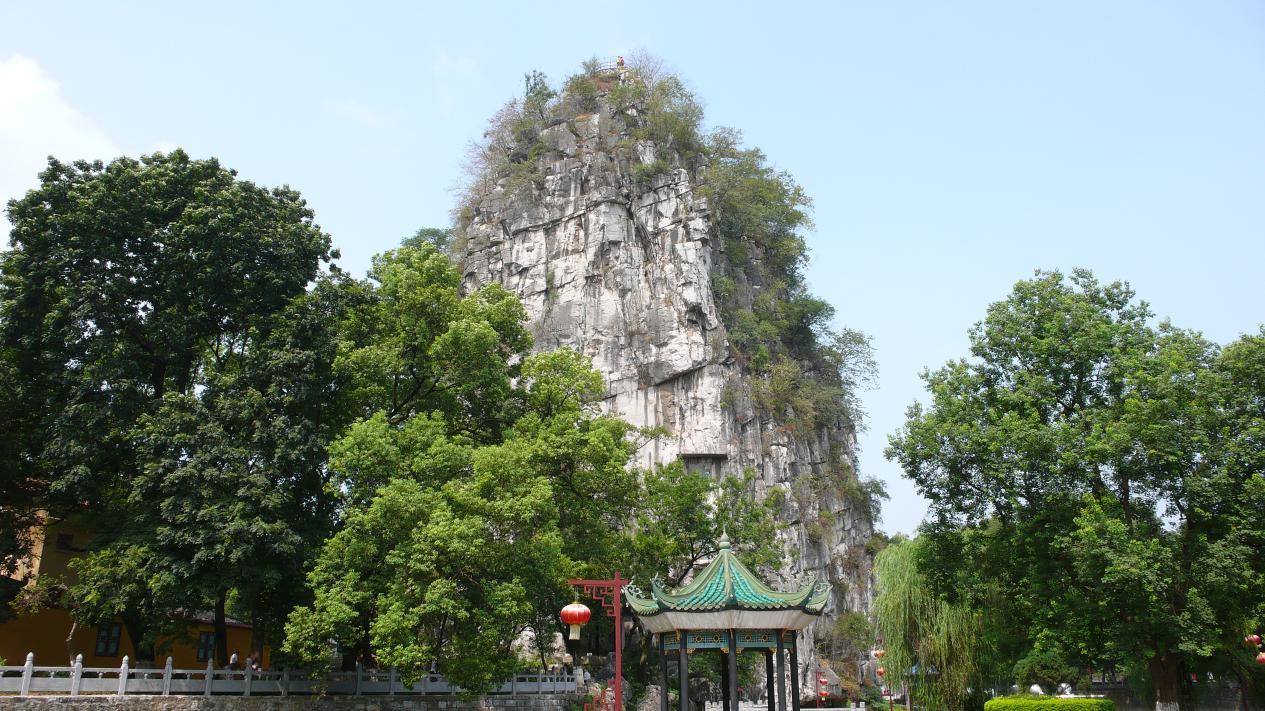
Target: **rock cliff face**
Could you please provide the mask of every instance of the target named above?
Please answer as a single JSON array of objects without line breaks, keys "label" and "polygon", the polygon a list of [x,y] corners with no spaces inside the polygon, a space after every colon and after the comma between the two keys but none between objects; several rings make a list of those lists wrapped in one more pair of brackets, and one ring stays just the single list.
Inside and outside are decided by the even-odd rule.
[{"label": "rock cliff face", "polygon": [[[774,582],[788,585],[813,571],[824,577],[835,589],[830,617],[842,610],[869,611],[872,573],[866,546],[874,531],[864,507],[818,477],[833,459],[852,460],[856,433],[847,423],[821,428],[810,436],[794,436],[752,406],[750,374],[733,358],[712,288],[713,262],[721,247],[709,207],[683,167],[638,182],[633,167],[660,161],[680,163],[672,152],[647,141],[633,142],[628,126],[602,101],[599,110],[547,128],[541,137],[543,173],[530,185],[505,179],[476,196],[460,253],[466,289],[496,280],[520,295],[530,316],[537,350],[573,348],[589,356],[608,382],[607,408],[635,425],[664,427],[670,434],[638,452],[639,467],[681,459],[690,467],[718,477],[751,469],[757,473],[752,496],[763,497],[782,489],[786,559]],[[812,630],[801,643],[802,669],[814,668]]]}]

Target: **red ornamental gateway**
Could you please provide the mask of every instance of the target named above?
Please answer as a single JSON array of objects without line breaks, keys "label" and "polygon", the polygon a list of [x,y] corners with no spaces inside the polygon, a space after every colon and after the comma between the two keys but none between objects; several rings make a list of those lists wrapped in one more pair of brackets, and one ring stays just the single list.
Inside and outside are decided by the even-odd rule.
[{"label": "red ornamental gateway", "polygon": [[[567,584],[580,588],[584,594],[598,600],[606,611],[607,616],[614,618],[615,640],[615,671],[613,683],[614,700],[613,711],[619,711],[623,708],[622,683],[622,657],[623,635],[622,625],[623,589],[630,581],[621,577],[617,570],[612,579],[604,580],[570,579]],[[578,603],[573,603],[564,608],[561,614],[563,622],[571,626],[570,639],[578,639],[579,626],[587,622],[590,616],[589,608]]]}]

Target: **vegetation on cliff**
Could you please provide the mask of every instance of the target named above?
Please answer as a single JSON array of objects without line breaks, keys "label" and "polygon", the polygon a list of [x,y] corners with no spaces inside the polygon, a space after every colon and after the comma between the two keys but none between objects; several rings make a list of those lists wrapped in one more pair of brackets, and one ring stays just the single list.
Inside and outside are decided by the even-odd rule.
[{"label": "vegetation on cliff", "polygon": [[[679,79],[651,57],[634,57],[626,67],[603,67],[592,61],[555,91],[538,71],[525,76],[524,97],[511,101],[494,116],[483,141],[472,147],[467,186],[456,215],[458,235],[475,217],[479,199],[498,185],[512,192],[539,189],[552,156],[543,135],[547,129],[604,111],[610,115],[620,139],[607,147],[616,159],[613,167],[640,189],[649,190],[671,179],[673,171],[683,170],[712,207],[718,241],[713,252],[712,287],[733,355],[754,376],[751,394],[756,408],[797,435],[806,436],[823,427],[859,426],[863,418],[857,395],[876,371],[868,337],[856,330],[833,328],[834,307],[810,294],[803,274],[808,252],[803,234],[812,227],[808,212],[812,203],[790,174],[773,168],[759,149],[743,146],[740,133],[727,127],[704,133],[702,105]],[[459,237],[455,249],[465,246]]]}]

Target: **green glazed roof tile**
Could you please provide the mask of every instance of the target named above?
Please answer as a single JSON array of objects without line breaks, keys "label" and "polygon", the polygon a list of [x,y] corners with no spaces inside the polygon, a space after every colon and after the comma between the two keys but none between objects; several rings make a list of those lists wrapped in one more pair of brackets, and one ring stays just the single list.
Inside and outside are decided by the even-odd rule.
[{"label": "green glazed roof tile", "polygon": [[722,535],[717,556],[689,583],[673,592],[656,580],[648,597],[631,588],[624,592],[629,604],[637,614],[645,616],[667,611],[699,612],[732,609],[760,610],[764,611],[798,609],[814,614],[821,613],[829,597],[829,588],[816,586],[815,576],[797,591],[786,593],[773,590],[737,559],[733,553],[728,538]]}]

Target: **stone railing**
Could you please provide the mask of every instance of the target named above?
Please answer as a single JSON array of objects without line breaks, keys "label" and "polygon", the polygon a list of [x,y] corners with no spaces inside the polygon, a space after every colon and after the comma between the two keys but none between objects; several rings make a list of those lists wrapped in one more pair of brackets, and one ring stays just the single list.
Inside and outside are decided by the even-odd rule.
[{"label": "stone railing", "polygon": [[[76,696],[81,694],[138,695],[234,695],[238,696],[271,695],[456,695],[464,691],[439,674],[427,674],[412,685],[405,685],[394,669],[359,669],[349,672],[335,672],[316,677],[296,670],[266,671],[215,669],[210,662],[204,669],[175,669],[169,656],[164,668],[130,668],[128,658],[124,657],[119,667],[84,667],[81,654],[72,666],[35,666],[33,653],[28,655],[24,666],[0,666],[0,694],[54,694]],[[576,674],[567,672],[519,673],[488,693],[506,695],[569,695],[577,693],[580,682]]]}]

